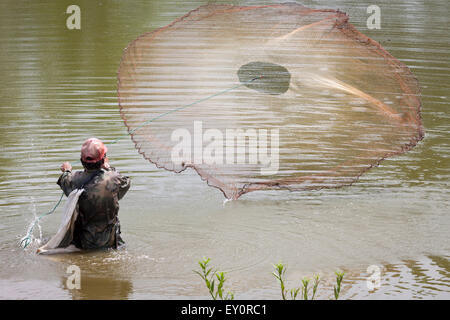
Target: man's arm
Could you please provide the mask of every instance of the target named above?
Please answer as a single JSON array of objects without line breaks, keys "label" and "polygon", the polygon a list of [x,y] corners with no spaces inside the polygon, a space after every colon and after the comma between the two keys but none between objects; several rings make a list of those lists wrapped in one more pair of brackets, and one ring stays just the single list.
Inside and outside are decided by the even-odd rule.
[{"label": "man's arm", "polygon": [[67,197],[73,190],[72,175],[72,166],[67,162],[66,162],[61,165],[60,169],[63,173],[62,174],[59,178],[57,182],[57,183],[63,191]]},{"label": "man's arm", "polygon": [[119,184],[118,199],[120,200],[126,194],[130,187],[131,183],[130,178],[126,176],[119,175]]},{"label": "man's arm", "polygon": [[116,167],[111,167],[109,163],[109,160],[106,156],[102,168],[107,171],[112,171],[116,173],[117,175],[117,180],[119,189],[118,192],[118,199],[120,200],[126,194],[130,187],[130,178],[126,176],[122,176],[115,168]]}]

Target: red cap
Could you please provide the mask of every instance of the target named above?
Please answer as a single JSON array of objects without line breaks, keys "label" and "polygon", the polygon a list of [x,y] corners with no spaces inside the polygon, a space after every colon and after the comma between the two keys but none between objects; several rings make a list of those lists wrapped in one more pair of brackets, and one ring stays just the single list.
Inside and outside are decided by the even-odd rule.
[{"label": "red cap", "polygon": [[81,151],[81,159],[83,162],[90,163],[95,163],[103,159],[107,152],[107,148],[103,143],[102,141],[96,138],[90,138],[85,141],[82,146]]}]

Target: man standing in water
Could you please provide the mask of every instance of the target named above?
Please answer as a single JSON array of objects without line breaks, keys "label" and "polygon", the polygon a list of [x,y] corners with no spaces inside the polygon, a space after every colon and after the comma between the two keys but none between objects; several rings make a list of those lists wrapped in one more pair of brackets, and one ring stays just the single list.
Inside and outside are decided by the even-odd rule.
[{"label": "man standing in water", "polygon": [[81,250],[116,248],[125,243],[120,236],[120,226],[118,217],[119,205],[119,201],[126,193],[130,187],[130,181],[129,177],[120,175],[114,168],[110,166],[106,155],[107,149],[103,142],[95,138],[90,138],[83,143],[81,151],[81,162],[85,170],[72,173],[72,167],[67,161],[60,166],[63,173],[57,182],[67,197],[73,190],[82,188],[86,190],[81,195],[78,201],[79,209],[79,213],[73,229],[73,238],[71,243]]}]

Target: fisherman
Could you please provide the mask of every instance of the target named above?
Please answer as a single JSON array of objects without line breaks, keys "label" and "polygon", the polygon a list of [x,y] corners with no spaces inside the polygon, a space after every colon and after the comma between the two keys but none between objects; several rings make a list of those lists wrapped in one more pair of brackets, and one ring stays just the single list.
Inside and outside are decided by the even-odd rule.
[{"label": "fisherman", "polygon": [[81,150],[81,162],[85,171],[72,172],[72,166],[67,161],[61,165],[62,174],[57,182],[67,197],[75,189],[85,189],[78,201],[78,207],[79,213],[74,225],[71,244],[77,248],[83,250],[115,248],[125,244],[120,235],[120,226],[118,217],[119,205],[119,201],[126,193],[130,187],[130,181],[129,177],[120,175],[114,168],[110,166],[107,156],[107,148],[100,139],[90,138],[83,143]]}]

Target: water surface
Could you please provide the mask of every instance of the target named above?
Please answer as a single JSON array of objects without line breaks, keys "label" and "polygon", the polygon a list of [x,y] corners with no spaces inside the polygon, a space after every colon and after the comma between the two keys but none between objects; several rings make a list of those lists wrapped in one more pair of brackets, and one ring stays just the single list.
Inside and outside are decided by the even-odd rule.
[{"label": "water surface", "polygon": [[[332,296],[333,272],[338,269],[346,271],[343,298],[361,299],[410,298],[450,298],[449,232],[450,226],[449,210],[450,146],[449,127],[450,65],[448,33],[449,4],[445,0],[427,1],[378,1],[382,16],[381,30],[368,30],[366,24],[368,3],[357,1],[304,1],[307,7],[339,9],[349,13],[351,22],[361,31],[379,42],[398,59],[407,64],[418,79],[422,88],[423,120],[426,131],[425,139],[410,152],[385,161],[367,173],[353,186],[340,189],[309,192],[256,192],[224,205],[222,192],[206,186],[194,172],[175,174],[158,169],[143,159],[127,137],[108,147],[111,164],[132,178],[132,189],[121,202],[120,217],[127,250],[39,258],[32,253],[38,242],[25,251],[17,246],[34,216],[50,210],[61,195],[56,183],[62,161],[71,161],[75,169],[80,169],[79,150],[82,142],[93,135],[110,143],[126,131],[118,112],[116,88],[116,75],[122,51],[138,35],[165,25],[208,1],[79,1],[82,13],[81,30],[69,30],[65,27],[66,9],[71,1],[7,1],[0,3],[0,142],[0,298],[16,299],[125,298],[207,298],[207,293],[192,270],[203,256],[211,257],[215,266],[229,272],[227,284],[240,299],[279,298],[277,283],[271,274],[272,264],[281,261],[288,265],[288,284],[293,287],[304,276],[320,273],[323,279],[320,299]],[[34,235],[49,238],[57,229],[62,208],[54,214],[44,219]],[[82,269],[82,290],[68,290],[66,268],[74,263]],[[369,265],[380,265],[382,280],[380,289],[369,291],[366,285]],[[255,1],[232,1],[236,4],[260,4],[269,2]]]}]

